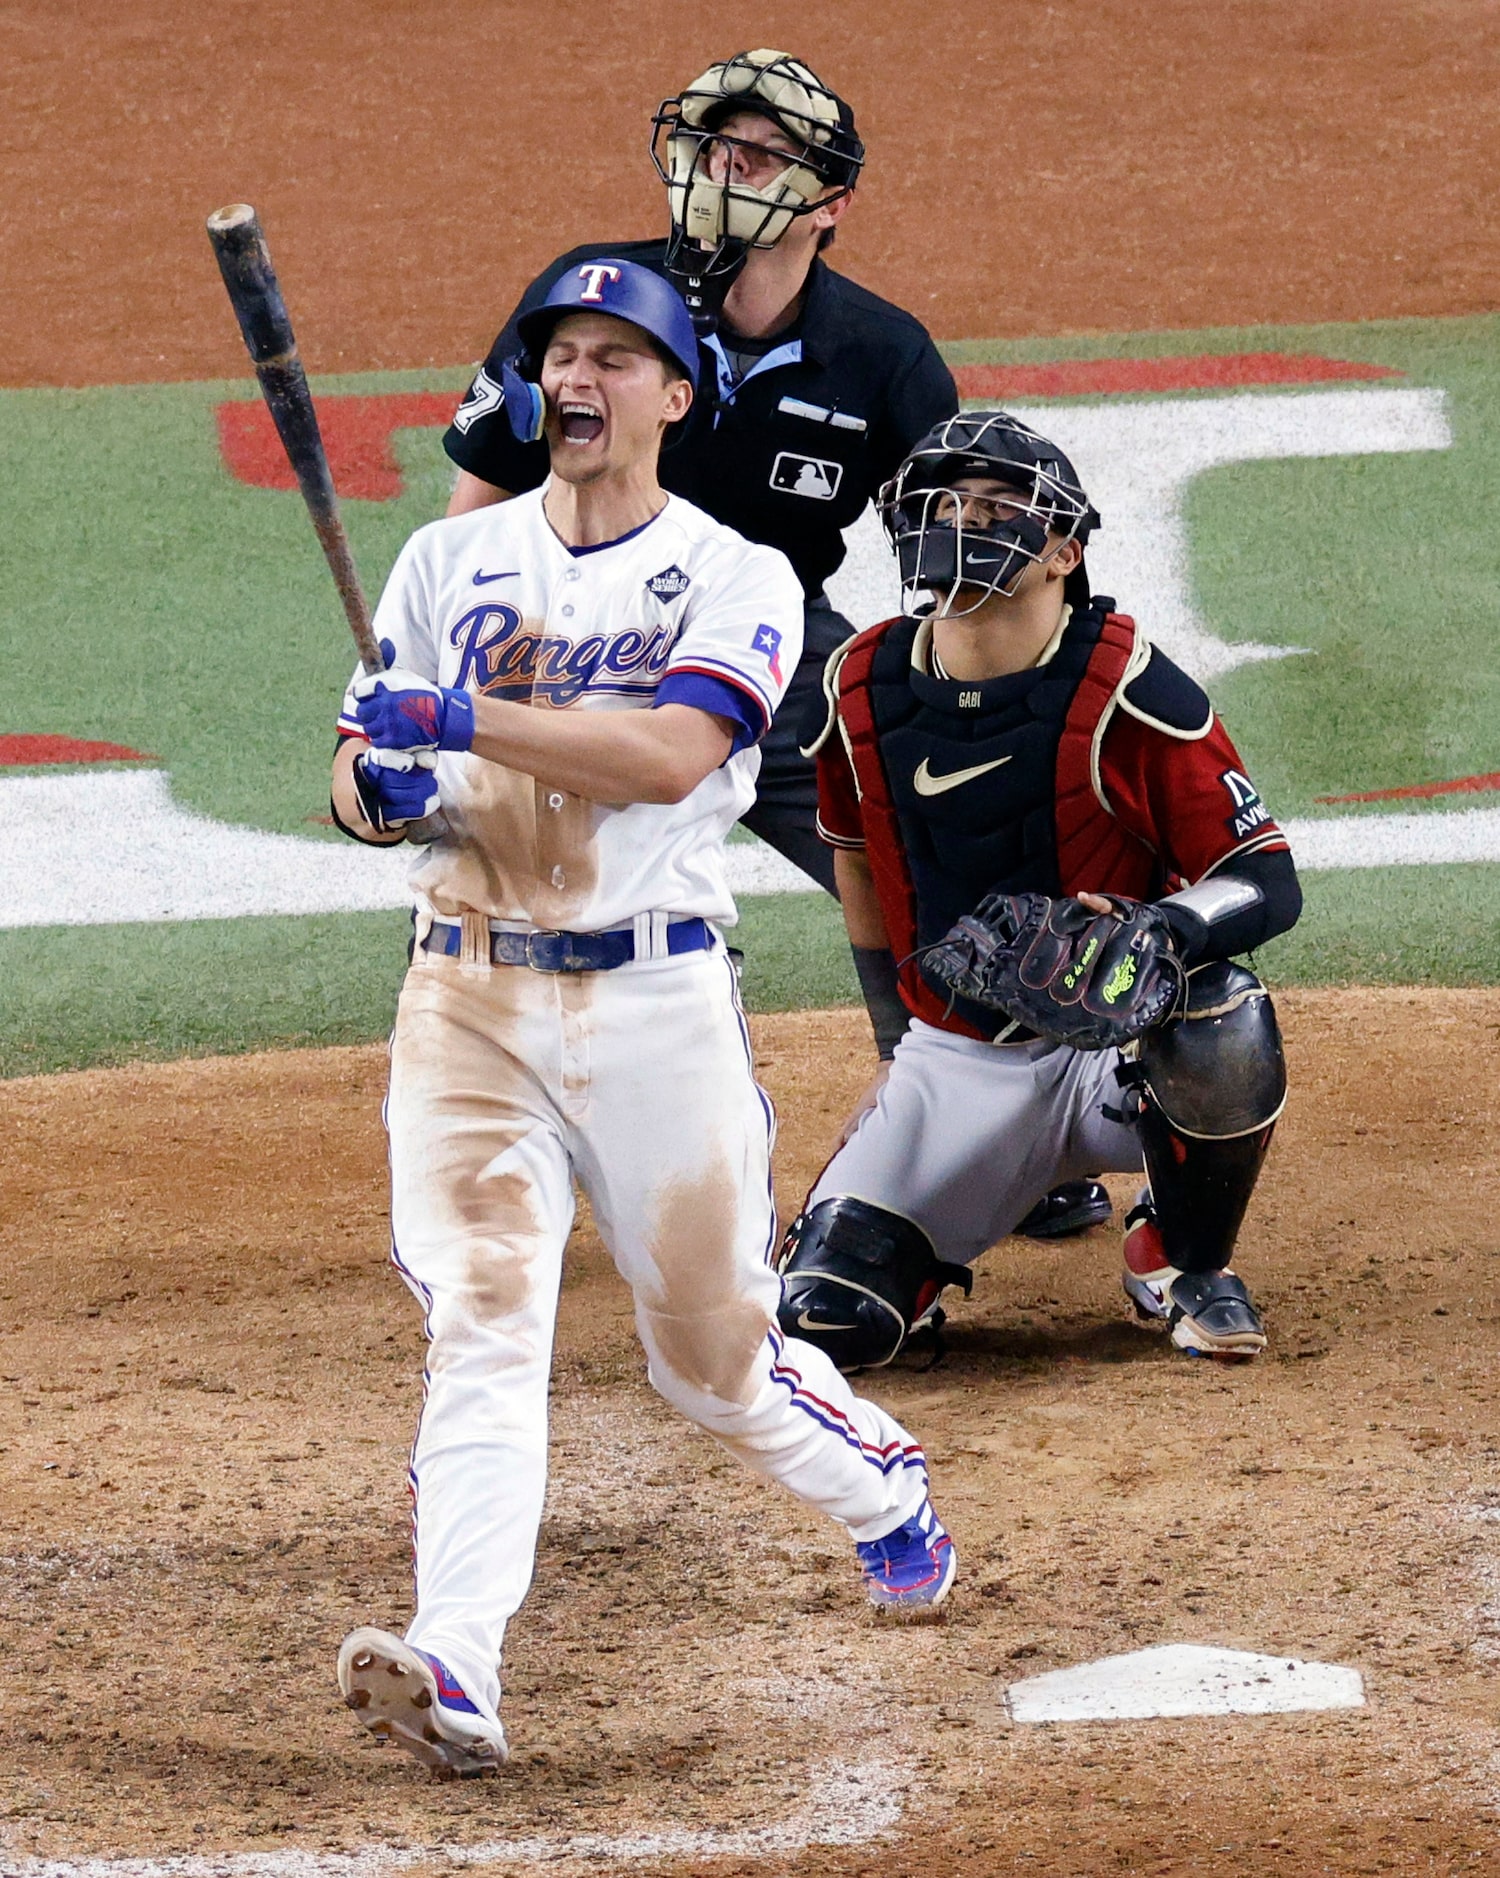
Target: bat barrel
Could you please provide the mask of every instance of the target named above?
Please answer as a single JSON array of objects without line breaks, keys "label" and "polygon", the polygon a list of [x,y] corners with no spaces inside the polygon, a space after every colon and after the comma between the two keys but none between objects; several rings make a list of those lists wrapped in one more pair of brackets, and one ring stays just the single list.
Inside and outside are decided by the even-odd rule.
[{"label": "bat barrel", "polygon": [[[207,232],[266,402],[295,474],[346,615],[363,666],[370,674],[384,669],[385,662],[372,628],[370,613],[344,529],[312,399],[283,297],[256,213],[249,204],[231,204],[207,217]],[[447,827],[440,813],[410,827],[410,840],[435,841]]]},{"label": "bat barrel", "polygon": [[266,403],[291,464],[335,582],[363,665],[372,672],[384,668],[370,624],[369,610],[346,537],[312,399],[281,290],[255,210],[248,204],[233,204],[207,217],[207,230]]},{"label": "bat barrel", "polygon": [[255,209],[244,203],[224,207],[207,218],[207,230],[254,366],[296,359],[296,345],[289,318]]}]

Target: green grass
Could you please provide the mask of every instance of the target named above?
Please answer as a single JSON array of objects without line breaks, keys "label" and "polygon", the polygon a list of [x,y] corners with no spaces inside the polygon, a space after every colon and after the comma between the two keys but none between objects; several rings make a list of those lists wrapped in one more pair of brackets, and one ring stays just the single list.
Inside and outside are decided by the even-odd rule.
[{"label": "green grass", "polygon": [[[212,411],[224,398],[249,396],[245,383],[0,393],[0,731],[50,732],[122,743],[163,759],[179,802],[222,820],[305,835],[318,833],[307,818],[325,812],[334,718],[355,657],[341,609],[299,495],[246,487],[233,479],[219,457]],[[372,602],[405,538],[445,508],[451,473],[438,430],[398,433],[406,491],[393,503],[344,502],[345,523]],[[319,390],[375,392],[459,386],[463,373],[380,374],[320,381]]]},{"label": "green grass", "polygon": [[[227,821],[333,839],[308,819],[324,812],[334,709],[353,660],[341,614],[298,496],[241,487],[220,463],[211,413],[221,399],[254,395],[246,382],[0,394],[0,731],[54,732],[126,743],[160,758],[184,804]],[[1198,604],[1217,633],[1312,647],[1316,655],[1238,669],[1214,688],[1253,774],[1279,815],[1323,814],[1314,797],[1460,776],[1500,766],[1500,317],[959,344],[945,348],[955,363],[1289,349],[1379,362],[1447,392],[1456,441],[1450,452],[1243,464],[1212,471],[1193,484],[1187,510]],[[379,1038],[388,1025],[404,956],[404,918],[393,914],[0,932],[0,1075],[149,1057]],[[1500,866],[1359,871],[1308,877],[1305,921],[1259,961],[1276,983],[1500,983]],[[742,906],[747,999],[756,1010],[850,1002],[857,995],[835,909],[817,896],[787,896]],[[351,537],[372,597],[408,532],[444,508],[449,472],[436,429],[399,435],[407,491],[392,504],[345,503]],[[327,392],[459,388],[467,375],[460,370],[320,380]]]},{"label": "green grass", "polygon": [[[0,982],[7,986],[0,1026],[0,1078],[129,1061],[380,1040],[389,1028],[405,960],[407,918],[395,913],[0,932]],[[1455,866],[1316,874],[1305,877],[1306,912],[1295,932],[1263,949],[1255,964],[1272,985],[1379,984],[1483,985],[1500,982],[1500,866]],[[796,894],[747,900],[732,942],[745,951],[744,995],[751,1011],[818,1008],[859,1002],[841,919],[826,896]]]}]

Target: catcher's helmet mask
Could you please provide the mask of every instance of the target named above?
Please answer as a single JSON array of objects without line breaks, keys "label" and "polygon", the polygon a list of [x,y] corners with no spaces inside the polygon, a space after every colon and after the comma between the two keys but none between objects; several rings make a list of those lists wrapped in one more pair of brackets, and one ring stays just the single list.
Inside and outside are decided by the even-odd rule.
[{"label": "catcher's helmet mask", "polygon": [[[856,183],[866,155],[849,107],[802,62],[783,53],[762,49],[737,53],[709,70],[677,96],[663,101],[653,119],[651,153],[656,168],[668,190],[672,227],[667,256],[668,270],[694,280],[732,280],[751,248],[772,249],[794,221],[830,201],[828,190],[848,194]],[[737,112],[753,112],[775,123],[797,147],[770,181],[758,188],[735,174],[734,149],[741,140],[723,136],[718,126]],[[724,151],[723,174],[716,179],[710,172],[714,148]],[[765,147],[754,145],[757,156],[764,158]]]},{"label": "catcher's helmet mask", "polygon": [[[1049,563],[1069,540],[1083,548],[1099,520],[1069,459],[1052,443],[1006,412],[966,411],[945,420],[920,441],[878,495],[877,510],[897,558],[902,585],[910,593],[926,590],[935,596],[939,613],[950,618],[974,611],[993,595],[1013,597],[1029,565]],[[984,479],[1002,486],[1008,496],[956,500],[953,486],[964,479]],[[1081,564],[1068,576],[1070,600],[1087,599],[1088,590]],[[960,587],[974,591],[975,598],[964,607],[955,604]]]}]

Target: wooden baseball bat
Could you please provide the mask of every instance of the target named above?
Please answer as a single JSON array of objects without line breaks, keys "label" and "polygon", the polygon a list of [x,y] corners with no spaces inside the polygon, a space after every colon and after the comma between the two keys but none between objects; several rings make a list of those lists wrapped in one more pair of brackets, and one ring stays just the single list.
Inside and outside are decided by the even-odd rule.
[{"label": "wooden baseball bat", "polygon": [[[310,391],[283,296],[256,213],[248,204],[233,204],[217,210],[207,218],[207,232],[267,406],[279,434],[340,598],[365,673],[384,671],[385,661],[373,631],[370,612],[345,530]],[[420,842],[434,841],[444,830],[443,818],[439,813],[408,826],[408,839]]]}]

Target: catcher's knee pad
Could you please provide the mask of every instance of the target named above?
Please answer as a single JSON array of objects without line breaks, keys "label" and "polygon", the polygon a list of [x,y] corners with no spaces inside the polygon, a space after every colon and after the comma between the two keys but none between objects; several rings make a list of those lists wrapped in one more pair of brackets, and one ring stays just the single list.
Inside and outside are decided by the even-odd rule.
[{"label": "catcher's knee pad", "polygon": [[930,1311],[945,1285],[955,1284],[970,1292],[973,1277],[967,1268],[939,1260],[925,1231],[903,1216],[858,1198],[838,1196],[822,1200],[792,1222],[777,1260],[784,1287],[778,1318],[784,1333],[816,1345],[844,1372],[889,1364],[916,1323]]},{"label": "catcher's knee pad", "polygon": [[1228,1266],[1241,1223],[1286,1098],[1286,1073],[1279,1028],[1269,994],[1254,973],[1230,962],[1215,962],[1190,973],[1183,1017],[1145,1035],[1139,1047],[1143,1105],[1139,1132],[1167,1261],[1183,1271],[1210,1271]]}]

